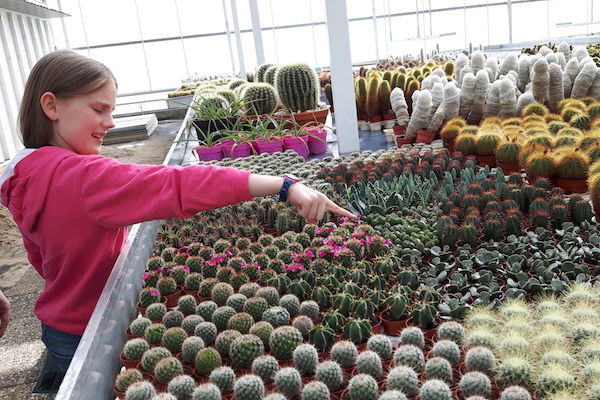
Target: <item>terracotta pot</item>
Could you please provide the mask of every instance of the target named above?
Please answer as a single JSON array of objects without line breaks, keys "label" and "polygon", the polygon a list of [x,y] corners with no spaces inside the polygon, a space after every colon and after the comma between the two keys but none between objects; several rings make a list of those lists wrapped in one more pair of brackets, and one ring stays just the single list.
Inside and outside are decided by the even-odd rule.
[{"label": "terracotta pot", "polygon": [[588,187],[586,179],[566,179],[556,178],[556,185],[564,190],[566,194],[579,193],[583,193],[587,192]]},{"label": "terracotta pot", "polygon": [[169,295],[163,296],[167,299],[166,302],[166,306],[167,308],[171,308],[177,306],[179,298],[182,296],[182,290],[180,289],[175,292],[175,293]]},{"label": "terracotta pot", "polygon": [[393,128],[394,134],[397,135],[405,135],[407,127],[406,125],[395,125]]},{"label": "terracotta pot", "polygon": [[151,382],[154,382],[154,378],[153,373],[152,371],[146,371],[142,368],[141,363],[141,361],[140,360],[137,364],[136,368],[141,372],[143,377]]},{"label": "terracotta pot", "polygon": [[481,155],[477,155],[477,160],[479,165],[482,166],[488,166],[491,168],[496,167],[496,160],[494,155],[488,156]]},{"label": "terracotta pot", "polygon": [[420,143],[431,144],[435,138],[436,137],[436,133],[434,132],[430,132],[426,130],[422,129],[418,130],[417,131],[417,136],[415,141],[416,143]]},{"label": "terracotta pot", "polygon": [[400,332],[407,326],[407,320],[394,321],[386,320],[382,315],[382,323],[384,330],[385,334],[391,336],[399,336]]},{"label": "terracotta pot", "polygon": [[[279,121],[294,120],[296,126],[300,127],[311,124],[319,124],[324,125],[330,110],[330,107],[326,107],[326,108],[318,110],[312,111],[308,111],[300,113],[288,114],[276,114],[272,116]],[[294,128],[294,122],[286,122],[283,127],[283,129],[290,129]]]},{"label": "terracotta pot", "polygon": [[446,148],[452,153],[454,152],[454,145],[455,141],[453,140],[443,140],[443,146]]},{"label": "terracotta pot", "polygon": [[113,390],[116,396],[117,397],[122,400],[125,399],[125,392],[121,392],[116,389],[117,388],[113,386]]},{"label": "terracotta pot", "polygon": [[396,144],[399,148],[400,147],[407,144],[412,144],[415,142],[415,138],[406,138],[405,136],[401,135],[396,135],[395,138]]},{"label": "terracotta pot", "polygon": [[130,328],[128,327],[126,331],[126,335],[129,341],[130,340],[136,338],[143,337],[143,335],[135,335],[131,334]]},{"label": "terracotta pot", "polygon": [[507,163],[499,161],[496,161],[497,166],[501,168],[505,175],[509,175],[513,173],[520,173],[521,171],[521,167],[519,163],[518,162],[514,163]]},{"label": "terracotta pot", "polygon": [[122,351],[120,354],[120,359],[121,363],[124,367],[128,369],[131,368],[136,368],[136,367],[141,360],[128,360],[124,358],[124,354]]},{"label": "terracotta pot", "polygon": [[377,323],[372,323],[372,331],[373,335],[379,334],[380,333],[380,329],[382,325],[382,321],[379,318]]}]

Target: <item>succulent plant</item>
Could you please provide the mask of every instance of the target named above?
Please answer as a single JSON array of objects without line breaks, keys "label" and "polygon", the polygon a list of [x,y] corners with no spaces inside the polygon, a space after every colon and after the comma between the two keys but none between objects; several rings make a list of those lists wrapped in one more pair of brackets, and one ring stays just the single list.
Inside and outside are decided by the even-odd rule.
[{"label": "succulent plant", "polygon": [[498,366],[496,373],[496,377],[498,384],[502,387],[517,385],[527,387],[531,384],[533,377],[533,368],[530,362],[522,357],[516,356],[512,356],[503,359]]},{"label": "succulent plant", "polygon": [[205,383],[201,384],[195,388],[192,394],[192,400],[221,400],[221,392],[217,386],[211,383]]},{"label": "succulent plant", "polygon": [[434,380],[429,380],[425,381],[419,390],[419,396],[421,400],[452,400],[452,393],[450,389],[447,384],[440,380]]},{"label": "succulent plant", "polygon": [[181,362],[177,358],[173,357],[168,357],[159,361],[154,368],[154,375],[157,383],[164,385],[168,384],[168,382],[176,376],[183,374],[183,368]]},{"label": "succulent plant", "polygon": [[152,396],[156,395],[156,391],[152,383],[145,381],[138,381],[140,382],[135,382],[130,385],[125,393],[125,400],[150,400]]},{"label": "succulent plant", "polygon": [[371,375],[365,374],[358,374],[351,378],[348,385],[348,395],[351,400],[355,400],[376,399],[378,395],[379,389],[377,382]]},{"label": "succulent plant", "polygon": [[283,295],[279,301],[279,305],[287,310],[291,318],[292,318],[300,313],[300,302],[297,296],[291,294]]},{"label": "succulent plant", "polygon": [[303,388],[301,394],[301,400],[330,400],[330,392],[328,388],[324,383],[317,381],[313,381],[306,384]]},{"label": "succulent plant", "polygon": [[232,307],[226,306],[221,306],[215,310],[213,314],[211,319],[212,323],[216,326],[217,330],[220,331],[227,329],[229,319],[237,313]]},{"label": "succulent plant", "polygon": [[248,313],[242,312],[233,315],[228,321],[226,328],[236,330],[244,334],[248,333],[250,328],[254,325],[254,318]]},{"label": "succulent plant", "polygon": [[163,359],[171,356],[171,352],[167,349],[159,346],[160,347],[155,347],[151,348],[144,353],[141,360],[140,365],[143,371],[153,371],[155,366],[159,361]]},{"label": "succulent plant", "polygon": [[214,312],[218,307],[216,303],[212,301],[204,301],[199,304],[196,308],[196,314],[200,315],[205,321],[210,321]]},{"label": "succulent plant", "polygon": [[459,385],[460,390],[464,398],[477,395],[487,397],[491,394],[491,382],[488,376],[483,373],[474,371],[476,372],[468,372],[462,376]]},{"label": "succulent plant", "polygon": [[353,367],[356,363],[356,358],[358,354],[358,350],[353,342],[346,340],[344,341],[339,341],[334,344],[331,349],[330,354],[332,360],[337,362],[343,368],[349,368]]},{"label": "succulent plant", "polygon": [[186,332],[183,328],[177,327],[173,327],[166,330],[162,337],[161,342],[162,346],[166,347],[172,354],[176,354],[181,352],[183,342],[188,336]]},{"label": "succulent plant", "polygon": [[135,319],[130,323],[129,329],[132,335],[137,336],[143,336],[145,332],[146,328],[152,324],[151,320],[145,317],[139,317]]},{"label": "succulent plant", "polygon": [[196,355],[195,364],[195,369],[197,374],[201,376],[207,376],[215,369],[222,365],[221,357],[216,349],[209,347],[200,350]]},{"label": "succulent plant", "polygon": [[255,294],[255,296],[262,297],[266,300],[269,306],[277,306],[279,302],[279,294],[276,288],[274,287],[266,286],[268,287],[262,287],[257,290]]},{"label": "succulent plant", "polygon": [[275,306],[264,311],[262,315],[262,320],[268,322],[275,328],[280,326],[289,325],[290,321],[290,314],[285,307]]},{"label": "succulent plant", "polygon": [[210,382],[216,385],[219,389],[222,394],[226,394],[230,393],[233,389],[234,383],[236,379],[234,370],[227,366],[222,366],[213,370],[210,374],[209,378]]},{"label": "succulent plant", "polygon": [[302,382],[300,374],[295,368],[290,367],[286,367],[281,369],[277,371],[274,377],[274,381],[278,392],[282,393],[286,397],[291,400],[299,396],[301,392],[302,388]]},{"label": "succulent plant", "polygon": [[124,359],[129,360],[140,360],[145,352],[151,347],[146,340],[142,338],[133,338],[135,339],[128,340],[125,344],[123,350]]},{"label": "succulent plant", "polygon": [[254,359],[264,353],[264,346],[262,340],[257,336],[250,334],[246,334],[234,340],[231,344],[229,354],[235,366],[242,368],[250,368]]},{"label": "succulent plant", "polygon": [[344,382],[344,377],[340,365],[334,361],[325,361],[318,364],[315,373],[316,379],[326,384],[330,391],[333,392],[341,390]]},{"label": "succulent plant", "polygon": [[292,324],[292,325],[300,331],[305,339],[307,339],[311,329],[315,326],[312,320],[308,316],[302,315],[298,315],[293,319]]},{"label": "succulent plant", "polygon": [[187,364],[192,364],[195,362],[195,358],[198,352],[205,347],[204,341],[200,337],[196,336],[191,336],[184,340],[182,345],[181,356],[183,362]]},{"label": "succulent plant", "polygon": [[395,351],[393,356],[395,365],[397,366],[404,365],[408,366],[419,372],[423,369],[424,365],[424,357],[423,353],[421,349],[415,346],[411,345],[400,345]]},{"label": "succulent plant", "polygon": [[383,374],[383,368],[381,359],[378,354],[372,351],[367,350],[362,352],[357,356],[356,361],[356,368],[358,373],[370,375],[377,380],[381,378]]},{"label": "succulent plant", "polygon": [[465,357],[465,364],[467,371],[479,371],[489,375],[496,365],[496,361],[495,357],[493,353],[489,348],[485,347],[474,347],[469,349]]},{"label": "succulent plant", "polygon": [[237,293],[230,296],[229,297],[226,302],[226,305],[232,307],[235,311],[239,313],[243,311],[244,306],[247,300],[246,296],[240,293]]},{"label": "succulent plant", "polygon": [[306,300],[301,303],[300,308],[300,313],[301,315],[305,315],[312,319],[313,321],[317,321],[319,319],[320,315],[320,310],[319,306],[315,301],[311,300]]},{"label": "succulent plant", "polygon": [[211,291],[211,296],[213,301],[219,306],[223,306],[226,304],[227,300],[230,296],[234,294],[234,288],[230,284],[223,282],[219,282],[214,285]]},{"label": "succulent plant", "polygon": [[243,335],[239,331],[230,329],[221,332],[217,335],[213,345],[222,357],[228,357],[230,353],[231,344],[237,339]]},{"label": "succulent plant", "polygon": [[402,330],[400,336],[401,343],[404,344],[413,345],[422,349],[424,348],[425,343],[425,339],[423,333],[421,329],[417,327],[407,327]]},{"label": "succulent plant", "polygon": [[151,287],[145,287],[140,291],[139,296],[139,304],[143,307],[147,307],[152,304],[160,302],[161,294],[157,288]]},{"label": "succulent plant", "polygon": [[153,303],[148,306],[146,310],[146,317],[150,319],[152,321],[162,321],[163,318],[167,311],[167,310],[166,306],[162,303]]},{"label": "succulent plant", "polygon": [[293,360],[295,368],[304,376],[311,376],[315,374],[316,367],[318,363],[318,355],[317,351],[315,347],[309,344],[301,344],[293,351]]},{"label": "succulent plant", "polygon": [[392,357],[393,351],[393,347],[392,343],[390,339],[384,335],[378,335],[380,334],[371,336],[367,342],[367,349],[377,353],[382,360],[388,360]]},{"label": "succulent plant", "polygon": [[199,323],[204,322],[204,320],[201,316],[194,314],[193,315],[189,315],[185,317],[180,326],[184,329],[188,336],[189,336],[193,335],[196,327]]},{"label": "succulent plant", "polygon": [[180,327],[185,317],[183,313],[180,311],[176,310],[172,310],[170,311],[169,311],[163,316],[162,323],[166,328],[176,327]]},{"label": "succulent plant", "polygon": [[259,283],[253,282],[249,282],[247,283],[246,283],[241,286],[240,287],[238,292],[243,295],[247,298],[249,298],[254,297],[256,292],[260,287]]},{"label": "succulent plant", "polygon": [[411,367],[405,366],[398,366],[389,371],[386,382],[386,386],[388,390],[398,390],[411,397],[417,394],[419,383],[419,379],[415,371]]},{"label": "succulent plant", "polygon": [[196,386],[194,379],[188,375],[180,375],[174,377],[168,384],[167,388],[168,392],[174,396],[178,400],[182,400],[191,398],[193,392]]},{"label": "succulent plant", "polygon": [[194,332],[194,336],[199,336],[203,340],[206,345],[212,345],[216,339],[217,333],[217,328],[215,324],[211,322],[205,322],[201,322],[196,326]]},{"label": "succulent plant", "polygon": [[267,355],[263,355],[254,359],[252,363],[252,373],[258,376],[262,379],[265,384],[269,384],[273,382],[274,377],[279,368],[279,365],[277,361],[273,356]]},{"label": "succulent plant", "polygon": [[290,64],[280,66],[275,76],[275,87],[283,105],[292,112],[303,112],[317,108],[319,92],[319,85],[317,76],[313,69],[309,65],[302,63],[297,64]]},{"label": "succulent plant", "polygon": [[259,321],[253,325],[249,330],[249,333],[258,336],[262,340],[265,347],[266,348],[270,346],[269,342],[271,334],[274,329],[271,324],[265,321]]},{"label": "succulent plant", "polygon": [[152,324],[146,328],[144,332],[144,337],[147,342],[151,345],[157,345],[161,343],[162,337],[166,331],[166,327],[162,324]]},{"label": "succulent plant", "polygon": [[116,379],[115,383],[115,387],[118,391],[122,392],[126,392],[127,388],[136,382],[143,381],[143,376],[140,371],[134,368],[130,368],[132,369],[127,369],[119,373]]},{"label": "succulent plant", "polygon": [[558,364],[551,364],[546,366],[542,371],[541,369],[537,382],[537,386],[541,394],[547,394],[554,393],[558,391],[571,389],[575,384],[575,377],[564,367]]},{"label": "succulent plant", "polygon": [[452,383],[453,376],[452,367],[449,362],[445,358],[439,357],[433,357],[428,360],[425,364],[424,370],[426,379],[438,379],[444,381],[448,383]]},{"label": "succulent plant", "polygon": [[253,317],[255,321],[260,321],[264,312],[269,309],[269,305],[266,299],[262,297],[255,296],[248,299],[244,304],[243,311],[249,313]]},{"label": "succulent plant", "polygon": [[525,388],[518,386],[509,386],[501,392],[500,396],[500,400],[531,400],[531,396],[529,392]]}]

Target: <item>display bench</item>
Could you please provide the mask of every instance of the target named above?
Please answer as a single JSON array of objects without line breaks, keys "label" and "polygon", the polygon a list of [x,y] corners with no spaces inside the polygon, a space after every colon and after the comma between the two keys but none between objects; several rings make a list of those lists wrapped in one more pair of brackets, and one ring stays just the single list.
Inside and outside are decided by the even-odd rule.
[{"label": "display bench", "polygon": [[[125,332],[130,322],[137,315],[136,303],[142,281],[141,277],[146,267],[146,263],[151,254],[161,221],[157,220],[134,225],[130,229],[127,241],[115,264],[84,333],[82,339],[55,399],[68,400],[94,400],[114,398],[113,386],[115,377],[120,368],[119,355],[127,339]],[[185,118],[162,165],[182,165],[190,163],[191,149],[198,142],[181,140],[196,138],[190,123],[193,113],[193,109],[188,109]]]}]

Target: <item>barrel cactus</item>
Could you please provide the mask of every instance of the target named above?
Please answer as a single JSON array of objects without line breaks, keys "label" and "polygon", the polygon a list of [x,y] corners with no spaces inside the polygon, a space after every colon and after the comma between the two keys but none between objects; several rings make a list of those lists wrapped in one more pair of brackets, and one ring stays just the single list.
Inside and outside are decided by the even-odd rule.
[{"label": "barrel cactus", "polygon": [[348,395],[351,400],[356,400],[373,399],[377,398],[378,393],[379,389],[377,382],[371,375],[365,374],[358,374],[352,378],[349,382],[348,387]]},{"label": "barrel cactus", "polygon": [[166,330],[162,337],[161,345],[165,347],[174,354],[180,353],[182,349],[182,345],[184,341],[188,336],[186,332],[183,328],[177,327],[173,327]]},{"label": "barrel cactus", "polygon": [[253,325],[249,330],[249,333],[258,336],[263,342],[263,343],[267,349],[270,345],[269,342],[271,334],[274,329],[272,325],[267,322],[263,321],[259,321]]},{"label": "barrel cactus", "polygon": [[192,396],[192,400],[221,400],[221,393],[218,387],[211,383],[205,383],[200,385],[193,391]]},{"label": "barrel cactus", "polygon": [[446,340],[442,340],[435,343],[432,349],[432,355],[445,358],[453,365],[457,365],[460,361],[461,357],[461,353],[460,349],[456,343],[452,341]]},{"label": "barrel cactus", "polygon": [[150,348],[150,346],[146,340],[142,338],[135,338],[127,341],[124,347],[123,352],[124,359],[129,360],[139,360],[143,357],[144,352]]},{"label": "barrel cactus", "polygon": [[235,330],[226,330],[219,333],[216,338],[214,342],[214,346],[219,353],[224,357],[228,357],[230,352],[231,344],[237,339],[243,335],[240,332]]},{"label": "barrel cactus", "polygon": [[407,400],[407,398],[405,394],[400,391],[396,390],[387,390],[380,395],[378,400]]},{"label": "barrel cactus", "polygon": [[324,383],[318,381],[310,382],[303,387],[301,394],[301,400],[330,400],[330,392],[328,388]]},{"label": "barrel cactus", "polygon": [[300,374],[295,368],[290,367],[286,367],[281,369],[275,374],[274,379],[275,384],[278,391],[284,395],[289,399],[293,399],[300,395],[302,388],[302,382]]},{"label": "barrel cactus", "polygon": [[273,356],[267,355],[263,355],[254,359],[252,363],[252,373],[258,376],[262,379],[264,383],[268,384],[272,383],[275,375],[279,368],[279,365],[277,361]]},{"label": "barrel cactus", "polygon": [[419,391],[419,396],[421,400],[452,400],[452,392],[447,384],[440,380],[429,380],[424,382]]},{"label": "barrel cactus", "polygon": [[131,322],[129,328],[130,331],[133,336],[143,336],[146,329],[146,328],[152,324],[152,322],[149,318],[143,317],[138,317]]},{"label": "barrel cactus", "polygon": [[531,400],[531,395],[525,388],[518,386],[509,386],[501,392],[500,396],[500,400]]},{"label": "barrel cactus", "polygon": [[216,349],[211,347],[202,349],[197,353],[195,361],[195,369],[197,374],[201,376],[207,376],[215,369],[221,366],[222,362],[221,357]]},{"label": "barrel cactus", "polygon": [[448,383],[452,383],[453,376],[452,367],[450,363],[445,358],[439,357],[433,357],[428,360],[425,365],[424,369],[425,375],[427,379],[436,379],[444,381]]},{"label": "barrel cactus", "polygon": [[278,306],[276,306],[268,309],[263,312],[261,320],[268,322],[275,328],[280,326],[289,325],[290,321],[290,314],[286,308]]},{"label": "barrel cactus", "polygon": [[181,362],[177,358],[173,357],[168,357],[159,361],[154,368],[154,374],[156,381],[160,384],[165,385],[169,383],[174,377],[183,373],[183,368]]},{"label": "barrel cactus", "polygon": [[419,385],[419,379],[415,371],[411,368],[407,366],[400,366],[392,369],[387,375],[386,386],[388,390],[398,390],[410,397],[416,395]]},{"label": "barrel cactus", "polygon": [[199,337],[203,340],[206,345],[212,345],[216,339],[217,333],[217,328],[215,324],[211,322],[205,322],[201,322],[196,326],[194,331],[194,335]]},{"label": "barrel cactus", "polygon": [[320,310],[319,306],[315,301],[311,300],[306,300],[301,303],[300,308],[300,313],[301,315],[305,315],[312,319],[313,321],[317,321],[319,319],[320,315]]},{"label": "barrel cactus", "polygon": [[292,358],[294,349],[302,342],[303,338],[301,333],[296,328],[289,326],[282,326],[273,330],[270,337],[269,344],[273,356],[280,360],[286,360]]},{"label": "barrel cactus", "polygon": [[307,316],[305,315],[298,315],[293,319],[292,324],[292,325],[300,331],[305,339],[307,339],[311,330],[314,326],[313,320]]},{"label": "barrel cactus", "polygon": [[184,295],[178,299],[178,309],[185,315],[187,315],[194,314],[196,310],[197,305],[194,296],[188,295]]},{"label": "barrel cactus", "polygon": [[262,340],[257,336],[250,334],[246,334],[232,341],[229,354],[235,366],[241,368],[250,368],[252,364],[253,360],[264,353],[264,346]]},{"label": "barrel cactus", "polygon": [[216,326],[217,330],[220,331],[227,329],[227,325],[230,318],[236,314],[236,311],[232,307],[226,306],[221,306],[215,310],[213,314],[211,319],[212,323]]},{"label": "barrel cactus", "polygon": [[391,358],[393,351],[393,347],[392,343],[390,339],[384,335],[374,335],[369,338],[367,344],[367,348],[372,351],[378,354],[382,360],[387,360]]},{"label": "barrel cactus", "polygon": [[358,373],[371,375],[374,379],[380,379],[383,374],[383,368],[382,364],[381,359],[378,354],[372,351],[367,350],[362,352],[357,356],[356,361],[356,368]]},{"label": "barrel cactus", "polygon": [[417,327],[407,327],[402,330],[400,335],[400,339],[402,344],[414,345],[420,348],[424,348],[425,342],[424,336],[422,330]]},{"label": "barrel cactus", "polygon": [[265,286],[267,287],[262,287],[257,290],[255,294],[255,296],[262,297],[266,300],[269,305],[270,306],[274,306],[278,305],[280,297],[279,298],[279,293],[275,287],[269,286]]},{"label": "barrel cactus", "polygon": [[269,305],[267,301],[264,297],[257,296],[251,297],[245,302],[243,309],[244,312],[249,313],[253,317],[255,321],[260,321],[264,312],[269,309]]},{"label": "barrel cactus", "polygon": [[167,310],[166,306],[162,303],[152,303],[154,304],[150,304],[146,310],[146,316],[152,321],[162,321],[163,318],[167,311]]},{"label": "barrel cactus", "polygon": [[233,386],[236,378],[235,373],[232,368],[226,366],[222,366],[213,370],[210,374],[209,378],[210,382],[216,385],[220,390],[222,394],[228,394],[233,390]]},{"label": "barrel cactus", "polygon": [[478,347],[480,346],[469,349],[465,357],[465,364],[467,371],[478,371],[482,372],[489,375],[496,365],[496,361],[495,357],[493,353],[489,348],[485,347]]},{"label": "barrel cactus", "polygon": [[140,381],[134,383],[130,385],[125,393],[125,400],[149,400],[157,393],[154,387],[151,382],[145,381]]},{"label": "barrel cactus", "polygon": [[425,361],[423,353],[421,349],[415,346],[411,345],[400,345],[396,350],[393,357],[395,365],[405,365],[410,367],[419,372],[423,369]]},{"label": "barrel cactus", "polygon": [[255,321],[253,317],[248,313],[240,312],[241,313],[234,314],[228,321],[227,325],[228,329],[232,329],[238,331],[243,334],[249,333],[249,330]]},{"label": "barrel cactus", "polygon": [[294,365],[302,375],[306,376],[310,376],[314,375],[318,361],[318,355],[317,351],[315,347],[309,344],[301,344],[294,350],[293,355],[293,359]]},{"label": "barrel cactus", "polygon": [[469,372],[463,375],[460,381],[459,386],[461,392],[464,397],[468,397],[477,395],[487,397],[491,394],[491,382],[488,376],[483,373],[475,371],[476,372]]},{"label": "barrel cactus", "polygon": [[350,341],[338,341],[332,346],[330,354],[331,354],[331,359],[339,363],[342,368],[349,368],[353,367],[356,363],[356,359],[358,355],[358,351],[355,344]]},{"label": "barrel cactus", "polygon": [[194,364],[196,356],[199,351],[205,347],[204,341],[200,337],[196,336],[191,336],[185,339],[182,345],[181,356],[182,361],[187,364]]},{"label": "barrel cactus", "polygon": [[340,365],[334,361],[325,361],[318,364],[316,370],[315,375],[317,380],[322,382],[327,385],[330,391],[334,392],[342,389],[344,381],[344,377]]},{"label": "barrel cactus", "polygon": [[239,313],[243,311],[243,308],[248,298],[244,295],[240,293],[237,293],[230,296],[229,297],[226,302],[226,305],[232,307],[235,311]]},{"label": "barrel cactus", "polygon": [[194,379],[188,375],[180,375],[173,378],[168,384],[167,388],[169,393],[175,396],[175,398],[179,400],[191,398],[193,392],[196,386]]},{"label": "barrel cactus", "polygon": [[317,108],[319,93],[319,85],[317,76],[313,69],[306,64],[301,63],[297,64],[291,64],[280,66],[275,77],[275,85],[282,104],[292,112],[303,112]]},{"label": "barrel cactus", "polygon": [[127,388],[136,382],[143,381],[143,376],[141,372],[134,368],[130,368],[132,369],[127,369],[119,373],[116,379],[115,384],[115,389],[121,392],[126,392]]},{"label": "barrel cactus", "polygon": [[140,365],[143,370],[148,372],[153,371],[157,363],[164,358],[171,357],[171,352],[167,349],[163,347],[153,347],[145,352],[142,357]]},{"label": "barrel cactus", "polygon": [[215,302],[208,300],[210,301],[205,301],[200,303],[196,308],[196,314],[200,315],[205,321],[210,321],[214,312],[218,307],[218,306]]},{"label": "barrel cactus", "polygon": [[246,111],[248,115],[256,115],[271,114],[276,110],[278,103],[278,97],[275,89],[272,85],[265,83],[248,83],[241,92],[241,100],[245,105]]}]

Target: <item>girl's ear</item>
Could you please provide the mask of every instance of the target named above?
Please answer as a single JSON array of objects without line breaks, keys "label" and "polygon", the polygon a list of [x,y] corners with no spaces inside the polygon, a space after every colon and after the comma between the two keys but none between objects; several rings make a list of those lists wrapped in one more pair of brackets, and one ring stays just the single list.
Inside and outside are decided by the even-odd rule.
[{"label": "girl's ear", "polygon": [[40,98],[40,104],[45,114],[50,120],[54,121],[58,119],[58,115],[57,100],[56,96],[51,92],[44,92]]}]

